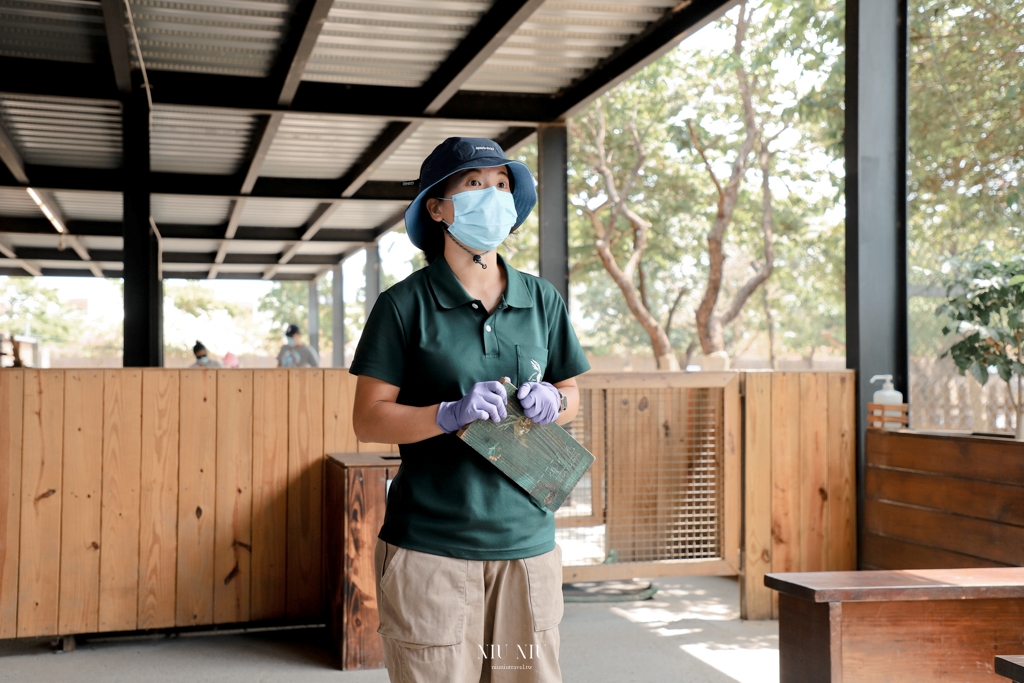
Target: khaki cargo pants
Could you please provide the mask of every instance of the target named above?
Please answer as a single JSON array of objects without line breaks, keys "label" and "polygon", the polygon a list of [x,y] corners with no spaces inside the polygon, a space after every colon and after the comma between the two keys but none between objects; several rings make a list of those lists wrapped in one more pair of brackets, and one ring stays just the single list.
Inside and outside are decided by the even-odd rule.
[{"label": "khaki cargo pants", "polygon": [[560,641],[558,627],[563,613],[561,549],[527,559],[500,561],[473,561],[427,554],[394,546],[378,539],[375,553],[376,587],[385,660],[391,683],[561,683],[558,659]]}]

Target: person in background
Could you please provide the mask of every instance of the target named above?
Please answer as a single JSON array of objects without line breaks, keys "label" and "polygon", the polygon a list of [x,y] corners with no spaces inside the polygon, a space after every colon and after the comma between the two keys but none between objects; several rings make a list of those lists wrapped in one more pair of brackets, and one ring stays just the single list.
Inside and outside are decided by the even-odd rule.
[{"label": "person in background", "polygon": [[315,349],[301,342],[301,332],[298,326],[290,323],[285,332],[285,344],[281,349],[277,357],[278,366],[287,368],[298,367],[319,367],[319,356]]},{"label": "person in background", "polygon": [[202,368],[222,368],[225,366],[222,363],[211,358],[208,354],[208,350],[198,339],[193,349],[196,360],[191,367]]},{"label": "person in background", "polygon": [[237,369],[239,366],[239,362],[237,356],[231,352],[227,352],[223,357],[222,362],[226,368]]}]

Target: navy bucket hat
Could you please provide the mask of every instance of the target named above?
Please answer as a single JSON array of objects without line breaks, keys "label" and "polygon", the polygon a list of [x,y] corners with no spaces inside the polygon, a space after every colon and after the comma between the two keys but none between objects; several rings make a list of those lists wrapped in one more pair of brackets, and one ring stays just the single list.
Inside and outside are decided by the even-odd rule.
[{"label": "navy bucket hat", "polygon": [[420,192],[405,211],[406,230],[410,240],[415,246],[422,249],[425,228],[422,218],[424,201],[434,186],[456,173],[470,169],[507,166],[513,177],[513,195],[517,216],[516,226],[521,225],[536,205],[537,197],[533,176],[526,165],[514,160],[509,160],[500,146],[492,140],[481,138],[452,137],[439,144],[424,161],[421,166],[419,182]]}]

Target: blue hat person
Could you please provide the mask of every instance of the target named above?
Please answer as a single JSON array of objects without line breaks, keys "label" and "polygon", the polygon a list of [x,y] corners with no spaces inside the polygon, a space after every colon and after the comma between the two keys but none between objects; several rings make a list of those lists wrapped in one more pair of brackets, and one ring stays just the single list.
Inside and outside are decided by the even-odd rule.
[{"label": "blue hat person", "polygon": [[[473,256],[474,262],[486,269],[482,256],[498,246],[523,223],[536,204],[537,198],[533,177],[525,164],[508,158],[496,142],[484,138],[451,137],[437,146],[422,164],[420,172],[420,192],[405,211],[406,230],[411,242],[424,251],[428,264],[444,251],[445,235]],[[495,169],[507,177],[507,187],[497,186],[446,194],[447,180],[453,176],[474,169]],[[439,217],[438,202],[452,202],[455,220],[447,221]]]}]

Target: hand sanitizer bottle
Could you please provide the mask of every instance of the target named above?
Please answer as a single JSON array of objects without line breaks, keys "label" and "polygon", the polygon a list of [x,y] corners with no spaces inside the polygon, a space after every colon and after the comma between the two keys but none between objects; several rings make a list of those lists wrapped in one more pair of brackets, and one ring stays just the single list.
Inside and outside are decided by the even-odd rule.
[{"label": "hand sanitizer bottle", "polygon": [[[886,404],[890,405],[903,403],[903,396],[901,392],[895,390],[892,381],[892,375],[876,375],[871,378],[869,383],[874,383],[877,381],[883,381],[883,386],[881,390],[875,392],[873,396],[873,402],[879,404]],[[870,423],[872,427],[881,427],[885,429],[899,429],[903,427],[899,422],[885,422],[884,425],[879,421],[872,420]],[[885,411],[884,416],[900,416],[901,413],[897,411]],[[875,410],[873,416],[883,416],[883,411]]]}]

